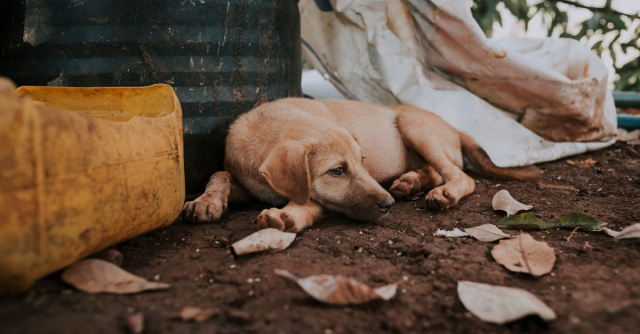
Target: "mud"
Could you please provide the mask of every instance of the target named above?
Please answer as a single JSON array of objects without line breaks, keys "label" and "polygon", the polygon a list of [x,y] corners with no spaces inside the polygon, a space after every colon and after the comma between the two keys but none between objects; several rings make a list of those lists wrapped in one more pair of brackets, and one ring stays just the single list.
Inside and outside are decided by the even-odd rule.
[{"label": "mud", "polygon": [[[126,333],[125,318],[137,312],[144,312],[146,333],[416,333],[428,332],[493,333],[537,332],[560,333],[634,333],[640,325],[640,239],[616,241],[604,234],[578,230],[568,242],[571,230],[530,231],[536,240],[543,240],[556,250],[557,261],[552,274],[537,278],[509,272],[491,258],[490,251],[493,245],[465,238],[445,239],[431,236],[439,228],[470,227],[496,222],[504,215],[491,210],[491,198],[498,190],[506,189],[521,202],[532,205],[545,221],[567,212],[586,212],[608,223],[610,228],[618,230],[632,223],[640,223],[640,159],[622,143],[610,148],[570,159],[576,160],[591,157],[598,162],[594,167],[584,169],[561,161],[539,165],[545,172],[542,180],[527,182],[502,182],[483,179],[477,176],[477,190],[450,211],[434,213],[425,210],[422,200],[397,204],[381,223],[361,223],[338,217],[330,217],[298,236],[290,248],[282,252],[234,258],[229,250],[230,244],[253,232],[251,223],[263,207],[256,204],[232,209],[220,224],[190,225],[178,222],[116,246],[124,255],[123,269],[151,280],[156,278],[173,286],[168,290],[129,296],[89,295],[74,290],[60,281],[59,273],[43,279],[22,295],[0,299],[0,327],[3,333]],[[457,297],[456,283],[462,280],[523,288],[538,296],[558,313],[558,320],[548,324],[534,316],[503,326],[484,323],[466,311]],[[301,277],[320,273],[349,275],[371,286],[401,281],[398,294],[393,300],[354,307],[331,307],[314,301],[292,283],[273,274],[273,268],[283,268]],[[162,315],[179,312],[185,306],[217,309],[212,318],[202,323],[185,323]],[[549,188],[548,185],[574,186],[576,190],[566,187]]]}]

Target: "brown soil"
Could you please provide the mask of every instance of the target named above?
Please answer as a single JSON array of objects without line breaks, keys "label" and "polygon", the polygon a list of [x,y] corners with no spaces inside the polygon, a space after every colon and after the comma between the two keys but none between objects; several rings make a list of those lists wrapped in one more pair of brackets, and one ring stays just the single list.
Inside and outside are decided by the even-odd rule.
[{"label": "brown soil", "polygon": [[[228,248],[229,244],[252,233],[252,221],[262,207],[256,205],[232,210],[220,224],[190,225],[179,222],[118,245],[125,258],[123,269],[149,279],[159,274],[159,280],[173,285],[169,290],[125,296],[83,294],[62,283],[58,273],[43,279],[22,295],[0,299],[0,329],[4,333],[126,333],[124,318],[129,314],[141,311],[145,316],[146,333],[316,333],[441,332],[482,333],[492,332],[613,333],[633,333],[640,328],[640,239],[616,241],[605,234],[578,230],[569,242],[570,230],[530,231],[536,240],[545,241],[556,250],[557,261],[552,275],[536,278],[509,272],[492,259],[490,252],[493,245],[466,238],[446,239],[431,236],[436,230],[469,227],[496,222],[504,216],[491,210],[490,201],[499,189],[507,189],[521,202],[533,205],[545,221],[567,212],[587,212],[618,230],[632,223],[640,222],[640,158],[623,143],[610,148],[570,159],[581,160],[591,157],[598,162],[594,167],[582,169],[563,160],[539,166],[545,171],[543,180],[528,182],[497,182],[474,176],[478,181],[476,192],[449,211],[435,213],[425,210],[422,201],[399,203],[380,224],[362,223],[331,216],[299,236],[289,249],[279,253],[255,255],[234,259]],[[523,288],[536,295],[556,311],[559,319],[548,324],[533,316],[503,326],[485,323],[467,312],[457,297],[456,282],[462,280]],[[345,274],[373,286],[402,281],[399,293],[393,300],[352,307],[333,307],[317,303],[292,283],[273,274],[274,267],[286,269],[300,276],[320,274]],[[209,320],[199,324],[167,319],[164,314],[178,311],[185,306],[215,308],[220,311]],[[542,189],[539,183],[574,186],[577,190]]]}]

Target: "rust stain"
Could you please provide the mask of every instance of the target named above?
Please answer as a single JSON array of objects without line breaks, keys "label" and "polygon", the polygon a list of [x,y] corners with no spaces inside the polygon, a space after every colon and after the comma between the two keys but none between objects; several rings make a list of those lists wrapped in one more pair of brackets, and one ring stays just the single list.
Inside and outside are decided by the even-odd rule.
[{"label": "rust stain", "polygon": [[583,70],[583,78],[585,78],[589,77],[589,70],[590,66],[587,62]]}]

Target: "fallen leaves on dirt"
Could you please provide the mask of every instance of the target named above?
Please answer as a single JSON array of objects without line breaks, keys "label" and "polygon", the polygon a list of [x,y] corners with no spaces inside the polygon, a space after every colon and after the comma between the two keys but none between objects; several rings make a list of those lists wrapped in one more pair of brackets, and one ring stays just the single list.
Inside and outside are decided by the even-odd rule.
[{"label": "fallen leaves on dirt", "polygon": [[616,240],[623,239],[640,238],[640,222],[632,225],[628,226],[621,231],[617,231],[604,227],[599,230],[601,230],[610,236],[615,238]]},{"label": "fallen leaves on dirt", "polygon": [[484,284],[465,281],[459,281],[457,289],[458,295],[465,308],[483,321],[500,324],[507,323],[529,315],[537,315],[546,321],[556,320],[556,316],[555,312],[533,294],[521,289]]},{"label": "fallen leaves on dirt", "polygon": [[524,204],[514,199],[511,195],[507,190],[499,190],[494,196],[492,202],[492,206],[494,210],[506,211],[508,217],[520,211],[524,211],[529,210],[533,208],[533,206]]},{"label": "fallen leaves on dirt", "polygon": [[640,238],[640,223],[636,223],[625,228],[616,236],[615,235],[615,239],[625,239],[636,238]]},{"label": "fallen leaves on dirt", "polygon": [[590,157],[589,158],[582,160],[569,160],[565,161],[569,164],[582,168],[591,168],[598,162]]},{"label": "fallen leaves on dirt", "polygon": [[533,213],[527,213],[505,218],[498,222],[497,226],[501,228],[522,229],[539,229],[562,228],[577,228],[577,227],[588,230],[597,230],[606,224],[605,223],[587,214],[581,213],[568,213],[562,214],[555,220],[547,222],[541,220]]},{"label": "fallen leaves on dirt", "polygon": [[465,232],[476,239],[480,241],[487,242],[492,242],[501,239],[507,238],[511,238],[511,236],[503,232],[494,225],[492,224],[484,224],[479,226],[471,228],[466,228]]},{"label": "fallen leaves on dirt", "polygon": [[199,323],[206,321],[214,315],[221,313],[221,310],[213,308],[209,308],[205,309],[198,307],[193,307],[189,306],[184,308],[178,313],[174,313],[165,315],[165,317],[176,319],[180,319],[184,321],[191,321]]},{"label": "fallen leaves on dirt", "polygon": [[97,259],[85,259],[77,262],[66,269],[62,275],[62,280],[80,290],[91,294],[100,293],[127,294],[136,293],[148,290],[166,289],[170,287],[169,284],[157,282],[150,282],[143,278],[136,276],[125,271],[112,263]]},{"label": "fallen leaves on dirt", "polygon": [[129,333],[136,334],[140,334],[144,332],[144,314],[141,312],[139,312],[134,314],[126,316],[126,326]]},{"label": "fallen leaves on dirt", "polygon": [[460,237],[466,237],[470,236],[466,233],[457,228],[454,228],[454,229],[450,231],[444,230],[439,229],[433,234],[434,236],[451,238]]},{"label": "fallen leaves on dirt", "polygon": [[398,285],[394,283],[374,289],[352,278],[341,275],[319,275],[300,278],[285,270],[275,269],[274,272],[297,283],[305,292],[315,299],[323,303],[335,305],[353,305],[366,303],[375,300],[389,300],[395,296]]},{"label": "fallen leaves on dirt", "polygon": [[554,250],[547,243],[534,240],[529,234],[523,233],[518,236],[509,240],[501,240],[499,244],[494,247],[491,252],[494,259],[500,264],[505,266],[509,271],[526,273],[535,276],[541,276],[550,272],[553,268],[556,258]]},{"label": "fallen leaves on dirt", "polygon": [[232,249],[235,255],[239,256],[242,255],[256,252],[269,251],[280,251],[286,249],[294,240],[297,234],[293,233],[283,232],[272,228],[268,228],[256,232],[237,242],[232,245]]},{"label": "fallen leaves on dirt", "polygon": [[640,139],[640,130],[627,131],[627,130],[619,128],[618,131],[616,138],[617,141],[621,141],[625,142],[636,141]]}]

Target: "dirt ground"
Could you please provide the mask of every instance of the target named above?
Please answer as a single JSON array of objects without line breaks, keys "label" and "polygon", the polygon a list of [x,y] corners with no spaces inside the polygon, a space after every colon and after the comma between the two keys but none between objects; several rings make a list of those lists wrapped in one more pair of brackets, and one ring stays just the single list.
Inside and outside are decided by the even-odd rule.
[{"label": "dirt ground", "polygon": [[[637,333],[640,326],[640,239],[616,241],[602,233],[579,231],[567,242],[571,230],[530,231],[534,238],[546,242],[555,249],[557,258],[553,273],[540,278],[511,273],[492,259],[490,251],[494,245],[466,238],[445,239],[432,236],[436,230],[469,227],[496,222],[504,216],[492,210],[490,204],[493,195],[500,189],[508,189],[520,202],[532,204],[545,221],[566,212],[587,212],[618,230],[630,224],[640,222],[640,156],[625,144],[617,144],[607,149],[571,158],[579,161],[591,157],[598,162],[593,168],[583,168],[568,164],[566,159],[539,166],[545,173],[541,180],[529,182],[502,182],[483,179],[475,174],[478,189],[456,207],[446,212],[428,212],[422,201],[398,203],[381,223],[361,223],[338,217],[330,217],[299,235],[290,248],[279,253],[253,255],[235,259],[227,246],[253,232],[252,222],[261,209],[259,204],[233,209],[220,224],[192,225],[179,222],[115,246],[125,255],[124,269],[151,280],[159,274],[159,280],[173,285],[169,290],[123,296],[83,294],[62,283],[58,273],[41,280],[24,294],[0,299],[0,332],[8,333],[126,333],[125,316],[137,312],[144,312],[146,333],[413,333],[430,332],[491,333],[534,332],[567,333]],[[466,311],[457,296],[456,283],[462,280],[522,288],[532,292],[556,311],[559,319],[548,324],[533,316],[505,325],[484,323]],[[331,307],[316,302],[291,282],[273,274],[273,268],[283,268],[301,277],[318,274],[345,274],[375,287],[397,281],[402,282],[397,296],[393,300],[352,307]],[[179,311],[187,305],[219,310],[208,322],[188,323],[166,318],[165,314]],[[548,189],[548,185],[574,186],[576,190]]]}]

